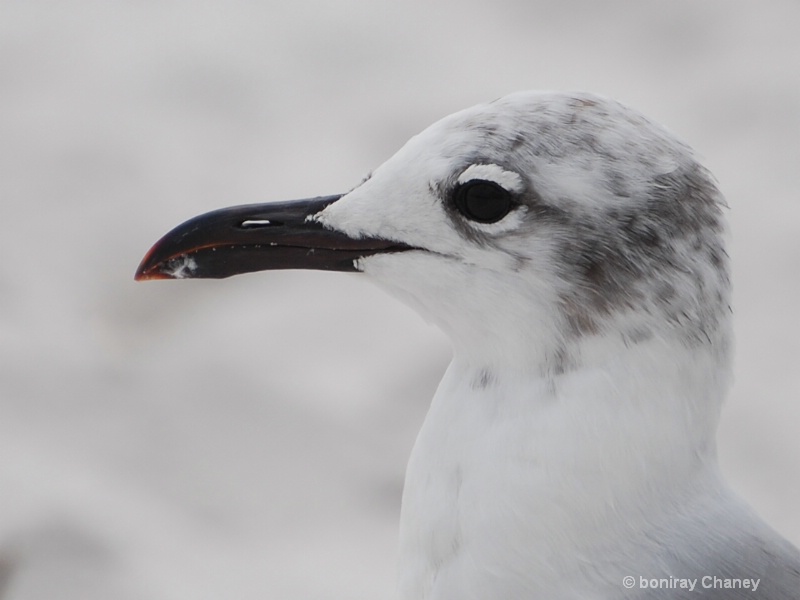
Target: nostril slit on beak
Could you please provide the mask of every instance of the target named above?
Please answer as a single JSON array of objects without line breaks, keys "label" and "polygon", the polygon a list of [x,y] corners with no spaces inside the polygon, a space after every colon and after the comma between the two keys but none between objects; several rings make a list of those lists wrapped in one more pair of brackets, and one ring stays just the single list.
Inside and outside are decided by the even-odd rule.
[{"label": "nostril slit on beak", "polygon": [[248,219],[241,222],[239,226],[242,228],[246,229],[265,228],[279,226],[283,224],[281,222],[264,219]]}]

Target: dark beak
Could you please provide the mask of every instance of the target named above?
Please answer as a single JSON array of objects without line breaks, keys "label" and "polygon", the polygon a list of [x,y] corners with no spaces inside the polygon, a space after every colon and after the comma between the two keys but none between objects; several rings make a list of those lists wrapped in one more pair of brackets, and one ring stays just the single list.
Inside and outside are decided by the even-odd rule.
[{"label": "dark beak", "polygon": [[328,196],[304,200],[239,206],[212,211],[189,220],[169,232],[154,245],[143,259],[136,272],[135,280],[198,278],[223,278],[242,273],[276,269],[310,269],[340,271],[358,271],[354,263],[357,259],[381,253],[398,252],[411,249],[404,244],[387,240],[371,238],[353,238],[341,232],[326,228],[311,218],[342,196]]}]

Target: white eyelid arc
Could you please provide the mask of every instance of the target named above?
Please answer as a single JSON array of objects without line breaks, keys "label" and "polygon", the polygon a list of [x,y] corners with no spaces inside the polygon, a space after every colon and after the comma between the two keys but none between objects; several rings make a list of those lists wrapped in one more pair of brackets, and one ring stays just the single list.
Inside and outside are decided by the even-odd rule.
[{"label": "white eyelid arc", "polygon": [[472,228],[489,235],[499,235],[519,228],[524,223],[524,218],[528,211],[527,206],[519,206],[499,221],[494,223],[483,223],[471,222],[469,223]]},{"label": "white eyelid arc", "polygon": [[510,192],[520,194],[524,189],[524,184],[522,178],[518,173],[507,170],[496,164],[472,164],[460,174],[457,180],[458,184],[462,184],[472,180],[482,180],[494,182]]}]

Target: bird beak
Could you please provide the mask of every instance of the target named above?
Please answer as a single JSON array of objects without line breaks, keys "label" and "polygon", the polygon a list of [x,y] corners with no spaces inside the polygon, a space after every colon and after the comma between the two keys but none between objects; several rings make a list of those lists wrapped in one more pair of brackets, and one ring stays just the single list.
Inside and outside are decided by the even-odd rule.
[{"label": "bird beak", "polygon": [[366,237],[354,238],[334,229],[326,228],[313,217],[342,197],[338,195],[304,200],[237,206],[209,212],[189,220],[170,231],[153,246],[141,262],[135,274],[135,280],[197,278],[223,278],[238,274],[263,270],[286,269],[310,269],[340,271],[358,271],[356,261],[361,258],[382,253],[400,252],[411,248],[404,244],[388,240]]}]

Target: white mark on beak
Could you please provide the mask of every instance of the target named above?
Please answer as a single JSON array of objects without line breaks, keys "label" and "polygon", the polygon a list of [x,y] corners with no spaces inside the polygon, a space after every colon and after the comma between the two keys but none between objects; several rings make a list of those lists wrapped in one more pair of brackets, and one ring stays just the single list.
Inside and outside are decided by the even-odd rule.
[{"label": "white mark on beak", "polygon": [[162,270],[163,273],[174,279],[181,279],[191,277],[192,274],[198,267],[197,263],[193,257],[186,255],[182,255],[168,261]]}]

